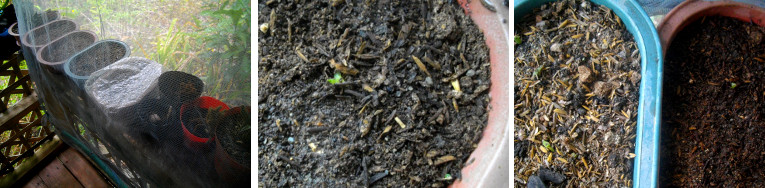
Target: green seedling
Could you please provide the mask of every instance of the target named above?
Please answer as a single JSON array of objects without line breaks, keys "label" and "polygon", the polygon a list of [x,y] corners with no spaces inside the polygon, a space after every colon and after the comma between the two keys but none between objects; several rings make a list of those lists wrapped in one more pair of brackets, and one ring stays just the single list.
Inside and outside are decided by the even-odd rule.
[{"label": "green seedling", "polygon": [[446,175],[445,173],[444,180],[451,180],[452,178],[452,176],[451,175],[447,173]]},{"label": "green seedling", "polygon": [[540,73],[541,73],[542,69],[543,71],[544,66],[539,66],[539,67],[535,69],[532,76],[536,78],[538,78]]},{"label": "green seedling", "polygon": [[733,89],[737,87],[737,84],[734,82],[732,82],[730,88]]},{"label": "green seedling", "polygon": [[522,41],[520,36],[518,35],[517,34],[514,38],[515,45],[516,44],[521,44]]},{"label": "green seedling", "polygon": [[549,150],[550,151],[554,151],[554,147],[553,149],[551,145],[549,142],[543,140],[542,142],[543,146]]},{"label": "green seedling", "polygon": [[335,73],[334,76],[334,78],[326,80],[331,84],[335,84],[344,82],[340,73]]}]

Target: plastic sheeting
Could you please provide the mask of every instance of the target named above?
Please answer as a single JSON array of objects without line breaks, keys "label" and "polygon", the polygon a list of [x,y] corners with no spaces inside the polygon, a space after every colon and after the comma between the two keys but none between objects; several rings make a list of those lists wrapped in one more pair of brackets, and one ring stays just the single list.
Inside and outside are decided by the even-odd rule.
[{"label": "plastic sheeting", "polygon": [[251,135],[240,133],[249,129],[250,120],[250,1],[131,0],[127,1],[99,0],[18,0],[13,2],[15,6],[19,32],[22,37],[21,48],[42,105],[46,111],[45,120],[52,124],[62,140],[90,157],[118,187],[212,187],[249,185],[249,161],[249,143],[245,149],[238,142],[249,142]]}]

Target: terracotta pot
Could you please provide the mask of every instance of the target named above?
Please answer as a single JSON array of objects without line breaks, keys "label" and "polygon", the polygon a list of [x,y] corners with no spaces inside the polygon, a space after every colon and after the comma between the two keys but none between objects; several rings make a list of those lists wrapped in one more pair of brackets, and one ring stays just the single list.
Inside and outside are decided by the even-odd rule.
[{"label": "terracotta pot", "polygon": [[49,43],[37,51],[36,55],[36,59],[41,65],[41,66],[49,69],[53,72],[59,73],[64,72],[63,65],[69,58],[78,53],[95,42],[97,39],[96,35],[92,32],[88,31],[73,31]]},{"label": "terracotta pot", "polygon": [[473,21],[483,32],[489,50],[491,69],[491,86],[489,90],[491,108],[488,112],[488,124],[483,131],[482,136],[477,148],[471,154],[466,165],[461,171],[461,178],[453,182],[452,187],[509,187],[510,176],[508,172],[510,159],[509,154],[511,135],[511,121],[510,91],[512,91],[512,82],[509,80],[511,76],[509,59],[509,28],[508,9],[498,1],[494,1],[493,5],[496,12],[492,12],[482,5],[480,0],[473,0],[468,3],[464,0],[459,1]]},{"label": "terracotta pot", "polygon": [[[223,181],[228,183],[233,186],[249,185],[250,183],[251,168],[244,166],[238,162],[227,153],[223,148],[220,142],[217,130],[214,130],[214,140],[216,145],[215,150],[214,164],[217,172],[219,174]],[[250,113],[250,107],[248,106],[244,110],[240,107],[236,107],[226,112],[225,117],[229,117],[236,113]]]},{"label": "terracotta pot", "polygon": [[22,44],[25,48],[30,48],[29,51],[31,52],[35,52],[44,46],[57,39],[73,31],[77,30],[78,26],[76,23],[71,20],[67,19],[62,19],[49,22],[43,25],[36,27],[25,33],[21,39]]},{"label": "terracotta pot", "polygon": [[120,60],[129,56],[130,52],[129,46],[123,42],[115,40],[103,40],[95,43],[73,56],[65,63],[64,68],[66,75],[77,83],[82,88],[85,82],[92,73]]},{"label": "terracotta pot", "polygon": [[15,27],[18,31],[18,22],[17,22],[13,24],[8,28],[8,33],[16,39],[16,42],[17,46],[21,46],[19,33],[15,32],[13,32],[13,30]]},{"label": "terracotta pot", "polygon": [[[205,149],[209,148],[210,137],[203,137],[192,134],[187,128],[185,124],[190,122],[185,122],[184,115],[185,113],[188,119],[189,115],[187,109],[192,107],[196,107],[205,110],[221,107],[220,111],[224,110],[228,110],[229,108],[226,104],[214,98],[206,96],[201,97],[188,103],[183,104],[180,109],[180,121],[184,136],[184,144],[191,149]],[[204,123],[204,125],[196,125],[199,126],[209,126]]]},{"label": "terracotta pot", "polygon": [[738,19],[745,22],[751,22],[761,26],[765,26],[765,9],[759,7],[754,5],[730,1],[685,1],[674,8],[666,15],[658,27],[658,31],[661,39],[661,43],[664,48],[663,53],[669,48],[675,35],[689,24],[705,16],[724,16]]},{"label": "terracotta pot", "polygon": [[[640,52],[641,64],[641,78],[635,144],[635,154],[633,172],[633,187],[653,187],[657,186],[661,109],[661,96],[663,65],[662,49],[659,37],[653,23],[640,5],[634,0],[613,1],[609,0],[591,0],[595,4],[607,6],[619,17],[634,38]],[[515,18],[520,18],[543,4],[554,0],[537,1],[533,0],[514,1]]]}]

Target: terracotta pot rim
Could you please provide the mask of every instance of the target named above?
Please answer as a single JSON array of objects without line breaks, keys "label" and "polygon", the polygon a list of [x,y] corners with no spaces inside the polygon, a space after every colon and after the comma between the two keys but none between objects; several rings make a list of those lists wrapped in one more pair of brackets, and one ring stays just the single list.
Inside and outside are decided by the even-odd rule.
[{"label": "terracotta pot rim", "polygon": [[8,33],[13,36],[15,37],[19,37],[19,33],[14,33],[12,29],[14,27],[18,27],[18,22],[13,23],[11,26],[8,27]]},{"label": "terracotta pot rim", "polygon": [[666,54],[666,50],[670,47],[672,41],[677,33],[693,22],[705,16],[724,16],[738,19],[742,21],[755,23],[761,26],[765,26],[765,9],[749,4],[731,1],[685,1],[674,8],[664,17],[658,26],[657,29],[660,36],[664,54]]},{"label": "terracotta pot rim", "polygon": [[[50,40],[48,43],[42,44],[30,44],[30,41],[28,41],[29,35],[34,31],[38,29],[43,28],[55,23],[60,22],[70,22],[74,24],[75,26],[73,31],[77,31],[79,27],[77,23],[70,19],[62,18],[58,18],[60,19],[53,20],[37,27],[31,29],[27,32],[21,38],[21,43],[25,46],[33,48],[35,51],[40,48],[58,39],[58,38]],[[62,35],[60,38],[66,35]]]},{"label": "terracotta pot rim", "polygon": [[186,138],[193,142],[200,143],[207,143],[212,137],[205,138],[199,137],[190,132],[185,126],[182,119],[185,109],[187,105],[191,105],[196,102],[201,103],[200,108],[207,109],[222,106],[221,110],[227,110],[230,108],[226,104],[212,97],[207,96],[203,96],[196,99],[193,103],[185,104],[181,105],[179,119],[181,123],[182,129]]}]

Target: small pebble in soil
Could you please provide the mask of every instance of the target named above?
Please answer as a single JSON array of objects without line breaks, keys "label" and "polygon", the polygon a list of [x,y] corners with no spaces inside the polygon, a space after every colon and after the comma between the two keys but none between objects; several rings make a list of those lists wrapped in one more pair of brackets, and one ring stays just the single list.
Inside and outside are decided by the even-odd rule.
[{"label": "small pebble in soil", "polygon": [[292,137],[290,137],[286,140],[290,143],[293,143],[294,142],[294,138]]},{"label": "small pebble in soil", "polygon": [[540,178],[540,177],[536,175],[533,175],[528,178],[527,187],[528,188],[546,188],[545,184],[544,183]]}]

